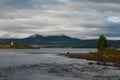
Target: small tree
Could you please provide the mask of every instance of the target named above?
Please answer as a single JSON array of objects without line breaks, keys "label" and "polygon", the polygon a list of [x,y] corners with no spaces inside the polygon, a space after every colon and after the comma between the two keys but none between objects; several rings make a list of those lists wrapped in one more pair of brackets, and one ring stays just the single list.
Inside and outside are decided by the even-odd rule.
[{"label": "small tree", "polygon": [[107,41],[105,37],[103,36],[105,35],[101,35],[97,41],[97,47],[98,51],[104,50],[104,49],[108,47]]}]

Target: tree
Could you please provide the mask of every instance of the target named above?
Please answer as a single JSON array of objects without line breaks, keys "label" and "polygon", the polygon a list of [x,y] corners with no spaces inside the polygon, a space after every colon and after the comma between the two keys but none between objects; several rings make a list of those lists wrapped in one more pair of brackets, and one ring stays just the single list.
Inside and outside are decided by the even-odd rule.
[{"label": "tree", "polygon": [[98,51],[101,51],[108,47],[107,41],[105,37],[103,36],[105,35],[101,35],[97,41],[97,47]]}]

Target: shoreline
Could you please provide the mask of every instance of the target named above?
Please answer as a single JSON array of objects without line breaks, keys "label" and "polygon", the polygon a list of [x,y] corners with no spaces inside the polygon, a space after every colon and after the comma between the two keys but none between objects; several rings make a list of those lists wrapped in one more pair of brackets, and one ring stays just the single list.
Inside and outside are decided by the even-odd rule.
[{"label": "shoreline", "polygon": [[[67,54],[60,54],[66,56],[69,58],[83,59],[87,60],[96,61],[97,61],[96,64],[98,65],[109,66],[120,67],[120,58],[107,58],[99,56],[93,56],[89,54],[91,53],[71,53]],[[91,62],[87,64],[91,65],[93,64],[95,64]]]},{"label": "shoreline", "polygon": [[41,47],[28,45],[20,44],[16,44],[12,45],[8,44],[2,44],[4,45],[0,45],[0,49],[39,49]]}]

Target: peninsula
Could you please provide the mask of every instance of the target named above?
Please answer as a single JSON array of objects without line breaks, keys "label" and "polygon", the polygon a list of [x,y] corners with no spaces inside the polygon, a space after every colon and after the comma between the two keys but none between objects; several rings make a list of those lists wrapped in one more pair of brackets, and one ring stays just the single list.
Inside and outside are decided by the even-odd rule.
[{"label": "peninsula", "polygon": [[2,44],[0,45],[0,49],[39,49],[41,47],[35,46],[34,46],[23,44],[19,44],[13,41],[12,40],[10,44]]},{"label": "peninsula", "polygon": [[[95,52],[91,52],[82,54],[83,53],[71,53],[63,54],[66,56],[70,58],[74,58],[83,59],[97,61],[97,63],[95,64],[109,66],[113,66],[120,67],[120,50],[116,49],[112,47],[108,47],[106,37],[105,39],[104,35],[101,35],[97,42],[97,49],[99,49]],[[92,64],[94,63],[90,63],[88,64]]]}]

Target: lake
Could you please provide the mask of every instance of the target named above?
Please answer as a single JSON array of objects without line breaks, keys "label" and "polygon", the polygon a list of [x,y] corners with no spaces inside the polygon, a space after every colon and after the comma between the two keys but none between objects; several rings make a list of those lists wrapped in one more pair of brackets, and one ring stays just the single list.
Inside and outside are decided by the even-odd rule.
[{"label": "lake", "polygon": [[68,53],[66,52],[75,53],[85,53],[89,52],[96,51],[96,49],[92,49],[70,48],[43,48],[39,49],[0,49],[0,80],[119,80],[120,78],[120,69],[116,67],[108,66],[102,66],[94,64],[92,65],[87,64],[90,62],[96,63],[94,62],[96,61],[92,61],[80,59],[76,59],[68,58],[64,56],[59,55],[59,54]]}]

